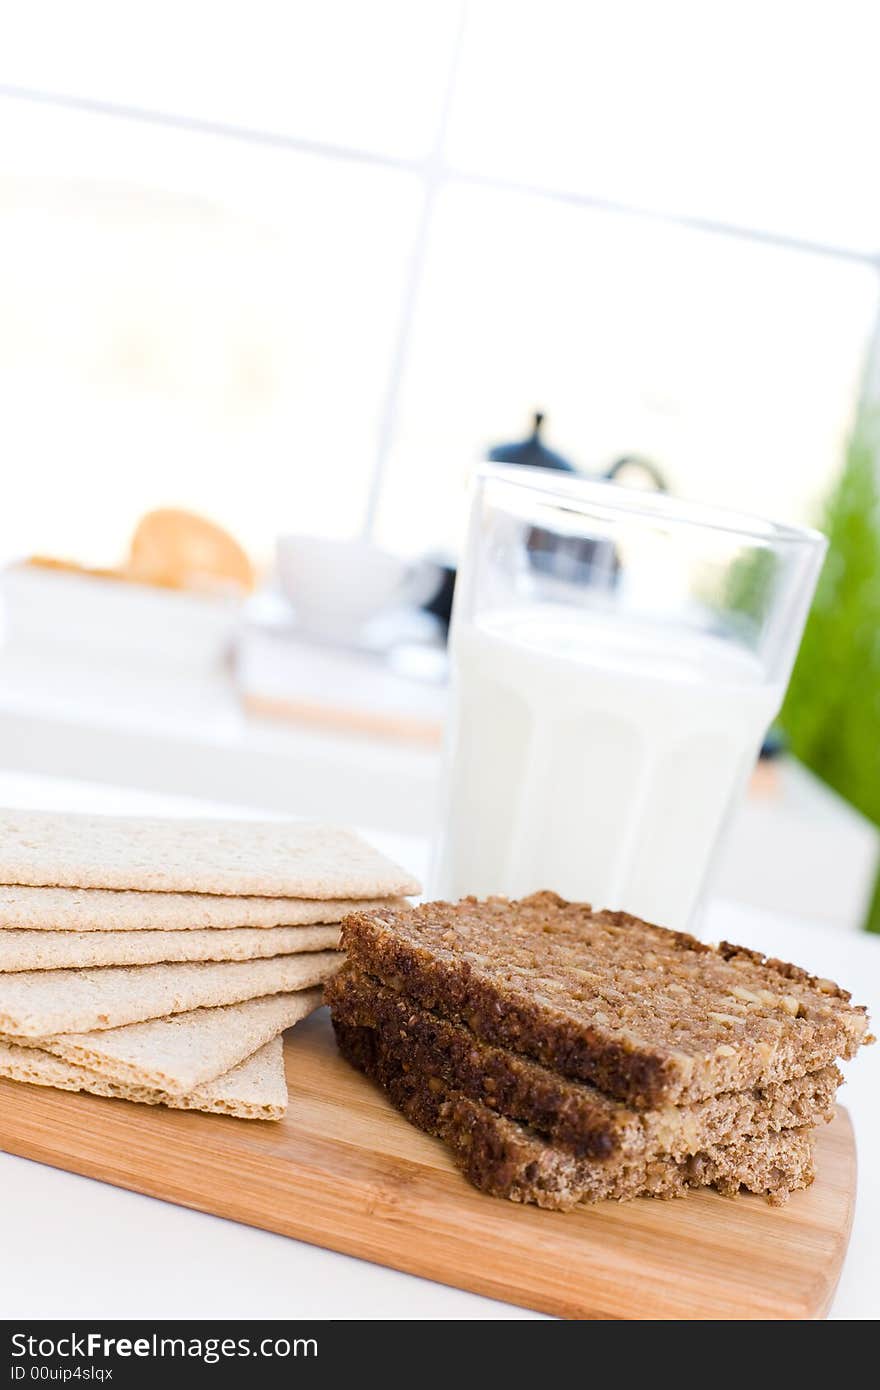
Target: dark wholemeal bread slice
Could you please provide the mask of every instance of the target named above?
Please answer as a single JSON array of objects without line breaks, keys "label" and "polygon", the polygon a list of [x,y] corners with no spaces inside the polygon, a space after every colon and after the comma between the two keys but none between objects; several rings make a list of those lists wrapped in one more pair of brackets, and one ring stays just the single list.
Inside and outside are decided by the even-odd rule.
[{"label": "dark wholemeal bread slice", "polygon": [[639,1113],[586,1083],[574,1081],[508,1049],[483,1042],[464,1026],[417,1007],[406,998],[349,964],[324,989],[325,1002],[350,1024],[374,1029],[393,1042],[405,1044],[409,1067],[427,1084],[432,1077],[502,1115],[528,1125],[577,1156],[603,1159],[616,1154],[634,1157],[648,1153],[666,1153],[678,1158],[702,1150],[708,1145],[729,1144],[749,1134],[815,1124],[830,1119],[842,1077],[835,1065],[774,1085],[723,1093],[684,1107],[665,1106]]},{"label": "dark wholemeal bread slice", "polygon": [[809,1185],[813,1181],[812,1130],[808,1127],[751,1137],[727,1146],[712,1146],[680,1161],[667,1157],[614,1164],[574,1156],[521,1125],[456,1092],[448,1092],[440,1085],[424,1085],[415,1073],[403,1070],[403,1057],[375,1030],[350,1024],[337,1012],[332,1019],[340,1049],[347,1059],[383,1088],[391,1101],[411,1123],[444,1141],[461,1171],[477,1188],[491,1195],[562,1211],[604,1199],[626,1200],[638,1196],[674,1197],[684,1195],[689,1188],[711,1186],[729,1196],[743,1189],[765,1194],[774,1205],[785,1201],[790,1192]]},{"label": "dark wholemeal bread slice", "polygon": [[669,931],[619,912],[593,911],[589,905],[569,903],[552,893],[539,893],[518,901],[495,898],[353,914],[344,919],[342,944],[352,962],[422,1007],[467,1025],[477,1036],[531,1057],[566,1076],[585,1081],[637,1108],[649,1109],[663,1103],[686,1104],[725,1091],[771,1084],[826,1067],[838,1057],[850,1058],[867,1038],[867,1013],[844,990],[797,967],[724,942],[712,948],[685,933]]}]

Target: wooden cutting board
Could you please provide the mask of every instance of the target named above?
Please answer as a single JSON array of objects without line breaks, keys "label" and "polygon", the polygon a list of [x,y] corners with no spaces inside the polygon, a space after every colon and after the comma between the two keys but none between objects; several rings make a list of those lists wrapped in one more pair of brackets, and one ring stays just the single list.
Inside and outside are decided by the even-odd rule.
[{"label": "wooden cutting board", "polygon": [[285,1045],[291,1108],[282,1124],[258,1123],[163,1109],[0,1081],[0,1149],[179,1204],[300,1239],[511,1303],[570,1318],[797,1319],[824,1316],[838,1280],[850,1230],[857,1181],[852,1129],[845,1111],[819,1135],[816,1184],[776,1210],[754,1195],[730,1200],[708,1192],[693,1192],[685,1200],[606,1203],[565,1215],[482,1196],[460,1177],[440,1144],[409,1126],[367,1081],[338,1056],[324,1009],[296,1029]]}]

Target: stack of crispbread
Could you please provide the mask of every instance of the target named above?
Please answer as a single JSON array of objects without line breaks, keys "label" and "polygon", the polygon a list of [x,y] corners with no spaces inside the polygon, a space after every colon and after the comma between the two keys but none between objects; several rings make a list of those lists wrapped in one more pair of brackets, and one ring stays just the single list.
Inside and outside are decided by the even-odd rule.
[{"label": "stack of crispbread", "polygon": [[137,818],[0,810],[0,1076],[40,1085],[251,1118],[279,1119],[288,1104],[281,1034],[321,1004],[323,984],[339,969],[339,921],[348,911],[395,907],[419,886],[402,870],[349,831],[305,823]]},{"label": "stack of crispbread", "polygon": [[866,1012],[834,983],[726,942],[715,948],[620,913],[599,912],[543,892],[516,903],[500,898],[354,913],[342,923],[347,963],[326,988],[338,1042],[347,1058],[381,1085],[398,1108],[416,1125],[444,1139],[460,1167],[477,1186],[496,1195],[562,1210],[603,1198],[679,1195],[692,1187],[711,1185],[730,1195],[744,1187],[778,1202],[813,1179],[813,1127],[831,1117],[840,1081],[836,1058],[850,1058],[868,1037]]}]

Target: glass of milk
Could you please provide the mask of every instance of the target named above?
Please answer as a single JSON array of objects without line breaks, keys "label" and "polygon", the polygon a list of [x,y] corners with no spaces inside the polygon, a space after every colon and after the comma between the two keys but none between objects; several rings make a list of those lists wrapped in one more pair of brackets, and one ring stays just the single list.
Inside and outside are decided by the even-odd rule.
[{"label": "glass of milk", "polygon": [[500,894],[518,897],[543,888],[600,907],[619,908],[674,929],[692,925],[727,820],[745,787],[768,726],[780,708],[826,549],[821,534],[649,493],[526,467],[485,466],[478,474],[466,549],[459,573],[450,638],[452,693],[441,829],[436,848],[432,889],[442,897]]}]

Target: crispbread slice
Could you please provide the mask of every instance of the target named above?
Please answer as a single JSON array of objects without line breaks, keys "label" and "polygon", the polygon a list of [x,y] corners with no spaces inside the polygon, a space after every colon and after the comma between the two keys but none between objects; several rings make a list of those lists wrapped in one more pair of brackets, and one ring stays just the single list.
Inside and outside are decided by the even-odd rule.
[{"label": "crispbread slice", "polygon": [[0,929],[84,932],[261,928],[337,923],[349,912],[407,905],[400,899],[308,899],[155,892],[119,889],[38,887],[23,885],[0,886]]},{"label": "crispbread slice", "polygon": [[585,1080],[640,1110],[664,1103],[685,1104],[722,1092],[775,1083],[829,1065],[838,1057],[852,1057],[867,1036],[867,1013],[833,982],[816,979],[799,968],[726,943],[711,948],[685,933],[667,931],[619,912],[594,912],[588,904],[571,904],[551,893],[539,893],[515,903],[503,898],[427,904],[413,909],[352,915],[343,920],[343,946],[356,966],[398,989],[418,1005],[468,1025],[480,1037],[522,1053],[574,1079]]},{"label": "crispbread slice", "polygon": [[176,1109],[204,1111],[247,1119],[278,1120],[285,1114],[288,1098],[283,1060],[282,1038],[275,1038],[227,1073],[205,1084],[189,1095],[173,1095],[143,1085],[116,1082],[39,1050],[0,1042],[0,1075],[16,1081],[71,1091],[80,1091],[152,1105],[163,1105]]},{"label": "crispbread slice", "polygon": [[679,1158],[713,1145],[727,1145],[749,1134],[816,1124],[829,1118],[842,1077],[835,1065],[775,1085],[719,1094],[680,1108],[666,1104],[654,1110],[636,1111],[588,1083],[571,1080],[511,1050],[483,1042],[468,1028],[413,1005],[410,1000],[348,964],[329,982],[324,995],[334,1015],[353,1025],[372,1028],[406,1052],[407,1066],[424,1084],[439,1084],[480,1102],[496,1113],[525,1124],[580,1157],[607,1158],[615,1154],[631,1158],[657,1153]]},{"label": "crispbread slice", "polygon": [[166,964],[130,967],[107,967],[84,970],[31,971],[0,976],[0,1034],[12,1037],[42,1037],[63,1033],[101,1031],[148,1019],[260,997],[310,988],[332,977],[343,961],[340,952],[328,951],[242,962]]},{"label": "crispbread slice", "polygon": [[120,965],[141,965],[165,962],[196,962],[246,960],[335,948],[339,945],[339,926],[313,926],[171,932],[157,931],[125,932],[49,932],[25,930],[0,930],[0,972]]},{"label": "crispbread slice", "polygon": [[130,817],[4,809],[0,813],[0,882],[11,884],[324,899],[392,897],[420,891],[417,881],[349,830],[304,822]]},{"label": "crispbread slice", "polygon": [[807,1186],[813,1181],[812,1140],[814,1131],[809,1127],[748,1136],[730,1145],[712,1145],[680,1161],[665,1155],[620,1162],[577,1157],[525,1127],[454,1091],[429,1087],[418,1073],[406,1068],[403,1050],[375,1030],[353,1026],[334,1015],[334,1029],[343,1055],[384,1089],[392,1103],[415,1125],[445,1141],[457,1165],[474,1185],[491,1195],[562,1211],[606,1199],[625,1200],[638,1196],[670,1197],[683,1195],[692,1187],[713,1186],[726,1195],[735,1195],[742,1188],[767,1195],[773,1204],[784,1202],[791,1191]]},{"label": "crispbread slice", "polygon": [[322,1002],[321,987],[291,993],[274,995],[216,1008],[205,1008],[100,1032],[64,1034],[44,1038],[16,1040],[20,1046],[36,1047],[119,1083],[147,1086],[174,1095],[187,1094],[237,1065],[277,1035],[314,1011]]}]

